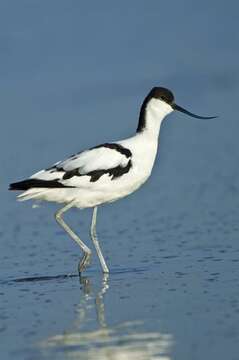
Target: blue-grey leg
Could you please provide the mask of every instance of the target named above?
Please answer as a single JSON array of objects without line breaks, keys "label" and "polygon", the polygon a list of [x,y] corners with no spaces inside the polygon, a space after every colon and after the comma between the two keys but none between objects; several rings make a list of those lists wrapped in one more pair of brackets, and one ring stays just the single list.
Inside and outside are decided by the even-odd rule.
[{"label": "blue-grey leg", "polygon": [[90,262],[91,255],[91,251],[83,242],[73,231],[65,222],[62,217],[63,213],[64,213],[74,206],[74,204],[73,203],[69,203],[62,208],[57,211],[55,215],[56,220],[59,224],[67,233],[80,247],[84,253],[82,258],[80,262],[79,261],[78,270],[80,274],[86,267]]},{"label": "blue-grey leg", "polygon": [[97,211],[97,207],[95,207],[94,206],[92,219],[90,232],[91,238],[94,244],[98,257],[100,261],[101,266],[103,271],[103,273],[109,273],[109,270],[104,259],[99,243],[96,232],[96,227]]}]

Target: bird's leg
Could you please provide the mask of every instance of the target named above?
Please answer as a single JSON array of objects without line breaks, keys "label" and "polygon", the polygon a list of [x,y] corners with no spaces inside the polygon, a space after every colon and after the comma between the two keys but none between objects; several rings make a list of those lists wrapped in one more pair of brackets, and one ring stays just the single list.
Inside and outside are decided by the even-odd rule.
[{"label": "bird's leg", "polygon": [[67,233],[80,247],[82,250],[84,254],[78,266],[79,273],[81,273],[86,267],[90,262],[91,255],[91,251],[83,242],[73,231],[65,222],[62,217],[63,213],[64,213],[74,206],[72,202],[57,211],[55,215],[56,220],[59,224]]},{"label": "bird's leg", "polygon": [[97,207],[95,206],[93,210],[92,220],[91,225],[90,231],[90,235],[95,247],[103,272],[104,273],[109,273],[109,270],[104,259],[99,243],[96,232],[96,225],[97,211]]}]

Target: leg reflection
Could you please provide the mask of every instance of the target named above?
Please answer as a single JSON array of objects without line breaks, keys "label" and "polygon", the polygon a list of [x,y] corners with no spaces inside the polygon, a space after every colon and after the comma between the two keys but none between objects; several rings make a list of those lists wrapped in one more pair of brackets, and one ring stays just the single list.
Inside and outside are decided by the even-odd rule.
[{"label": "leg reflection", "polygon": [[102,281],[102,286],[101,290],[97,293],[95,301],[96,305],[96,309],[98,322],[100,326],[100,327],[105,328],[107,327],[105,319],[105,313],[104,300],[104,296],[109,287],[108,282],[109,276],[108,274],[104,274]]},{"label": "leg reflection", "polygon": [[78,306],[78,316],[77,325],[80,329],[87,323],[93,320],[90,314],[91,310],[95,309],[96,313],[96,319],[100,329],[106,329],[107,327],[105,316],[104,296],[109,288],[109,274],[103,274],[100,285],[100,289],[95,289],[92,284],[90,279],[85,276],[80,276],[79,279],[80,283],[82,286],[82,290],[84,294]]},{"label": "leg reflection", "polygon": [[[173,335],[161,332],[157,328],[153,331],[147,331],[143,320],[127,321],[113,325],[110,325],[114,316],[113,308],[108,315],[108,321],[104,303],[106,293],[109,288],[109,274],[104,274],[99,284],[95,283],[96,279],[90,279],[84,276],[80,276],[81,292],[81,296],[80,301],[77,307],[77,312],[75,320],[68,330],[51,337],[44,341],[43,345],[44,351],[48,351],[48,358],[61,358],[58,354],[64,354],[64,359],[75,360],[75,359],[88,360],[93,360],[97,359],[106,360],[121,360],[126,359],[135,360],[144,359],[171,360],[170,353],[173,343]],[[130,311],[126,307],[122,311]],[[150,321],[150,326],[152,326],[152,318]],[[92,284],[92,280],[94,280],[94,287]],[[122,310],[117,307],[118,312]]]}]

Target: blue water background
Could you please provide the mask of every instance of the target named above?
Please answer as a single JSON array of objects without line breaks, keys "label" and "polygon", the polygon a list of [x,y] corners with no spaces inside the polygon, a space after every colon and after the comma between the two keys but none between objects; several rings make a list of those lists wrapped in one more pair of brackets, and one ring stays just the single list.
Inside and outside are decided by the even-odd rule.
[{"label": "blue water background", "polygon": [[[239,158],[238,141],[239,127],[238,110],[239,88],[238,58],[239,52],[238,14],[239,6],[237,1],[129,1],[114,2],[110,1],[11,1],[1,0],[0,5],[0,162],[1,168],[0,187],[1,203],[0,226],[0,344],[1,359],[63,359],[74,358],[89,359],[100,358],[163,359],[223,359],[238,360],[239,326],[239,196]],[[151,178],[141,190],[126,199],[99,209],[98,231],[111,273],[108,279],[102,278],[96,257],[80,283],[78,277],[64,278],[66,274],[75,273],[80,254],[78,247],[56,225],[53,215],[58,207],[51,203],[33,209],[31,203],[16,203],[14,194],[7,191],[8,183],[21,179],[69,155],[93,145],[126,137],[135,132],[140,104],[147,93],[155,84],[173,89],[178,104],[200,115],[219,115],[218,120],[200,121],[178,113],[171,114],[162,125],[158,158]],[[89,245],[90,210],[72,211],[65,218]],[[33,277],[40,278],[35,281],[13,281]]]}]

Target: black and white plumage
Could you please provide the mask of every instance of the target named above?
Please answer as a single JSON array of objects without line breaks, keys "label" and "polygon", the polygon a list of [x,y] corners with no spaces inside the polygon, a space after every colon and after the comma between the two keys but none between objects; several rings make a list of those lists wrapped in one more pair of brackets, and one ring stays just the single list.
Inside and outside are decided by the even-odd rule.
[{"label": "black and white plumage", "polygon": [[91,229],[91,235],[99,257],[104,272],[109,272],[100,249],[95,230],[97,206],[106,203],[112,202],[124,197],[135,191],[147,180],[151,173],[157,152],[159,131],[161,123],[165,116],[175,110],[180,111],[197,118],[204,118],[193,114],[175,104],[173,95],[170,90],[160,87],[154,87],[145,99],[141,108],[137,130],[135,135],[124,140],[100,145],[74,155],[65,160],[58,162],[49,168],[39,171],[27,179],[10,185],[10,190],[23,190],[24,192],[18,196],[19,200],[37,199],[66,204],[63,208],[56,213],[56,220],[81,247],[84,254],[78,270],[83,271],[90,259],[91,251],[68,226],[62,219],[62,213],[73,207],[84,208],[93,207],[94,211]]},{"label": "black and white plumage", "polygon": [[[15,186],[17,190],[27,190],[35,188],[47,188],[51,189],[68,188],[79,188],[80,185],[86,184],[86,181],[90,183],[98,181],[103,175],[105,175],[112,180],[117,178],[127,173],[132,165],[131,160],[132,154],[130,150],[117,143],[105,143],[84,151],[73,155],[64,161],[58,162],[52,166],[33,175],[29,179],[10,185],[13,191]],[[19,197],[25,198],[28,195],[25,193]],[[77,183],[71,180],[77,180]]]}]

